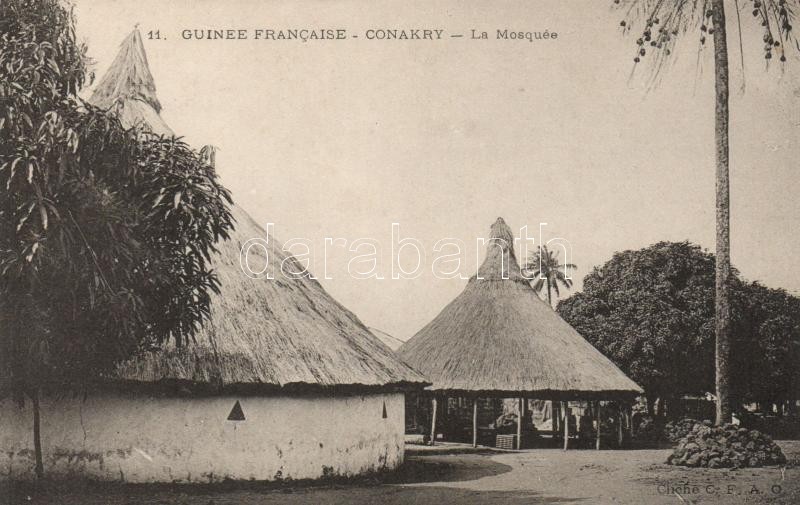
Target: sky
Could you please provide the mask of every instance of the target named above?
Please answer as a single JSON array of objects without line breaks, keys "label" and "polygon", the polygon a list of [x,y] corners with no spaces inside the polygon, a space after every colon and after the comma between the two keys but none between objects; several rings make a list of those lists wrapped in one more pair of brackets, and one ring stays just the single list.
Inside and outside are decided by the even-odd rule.
[{"label": "sky", "polygon": [[[369,325],[405,340],[434,318],[465,286],[466,279],[438,279],[430,270],[435,242],[452,237],[465,243],[464,275],[471,276],[482,253],[477,241],[501,215],[516,233],[526,224],[538,241],[541,222],[543,239],[564,238],[572,245],[574,291],[581,290],[583,276],[621,250],[641,248],[662,240],[693,242],[714,250],[714,124],[713,57],[710,45],[698,53],[699,32],[685,35],[658,87],[648,87],[648,66],[633,66],[636,35],[623,35],[618,24],[623,15],[599,0],[473,1],[338,1],[76,0],[77,33],[88,45],[98,78],[106,71],[124,37],[139,23],[165,122],[194,146],[217,145],[217,170],[236,201],[264,227],[273,222],[277,239],[308,238],[314,254],[311,270],[330,293]],[[744,55],[739,54],[734,12],[728,12],[731,77],[731,182],[732,262],[745,278],[800,294],[800,266],[793,254],[800,249],[797,161],[800,129],[800,56],[793,50],[785,67],[764,64],[760,30],[746,11],[742,16]],[[345,270],[356,253],[332,246],[324,255],[325,238],[370,238],[380,243],[379,279],[356,279]],[[392,222],[400,225],[400,236],[418,238],[426,254],[425,273],[414,279],[391,279]],[[339,41],[253,41],[254,29],[341,28],[360,37]],[[369,29],[445,29],[443,41],[366,40]],[[248,40],[184,40],[182,30],[248,29]],[[496,40],[496,30],[558,32],[556,40]],[[472,29],[488,32],[489,40],[471,40]],[[408,269],[414,266],[406,248],[399,261]],[[157,30],[161,39],[147,38]]]}]

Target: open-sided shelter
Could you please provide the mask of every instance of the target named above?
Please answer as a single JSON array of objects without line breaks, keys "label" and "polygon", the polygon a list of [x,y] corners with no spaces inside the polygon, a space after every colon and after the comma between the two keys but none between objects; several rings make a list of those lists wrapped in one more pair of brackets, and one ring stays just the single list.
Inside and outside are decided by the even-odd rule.
[{"label": "open-sided shelter", "polygon": [[[436,400],[443,397],[504,398],[528,398],[557,402],[615,400],[623,403],[632,401],[643,390],[587,341],[538,296],[521,270],[515,255],[513,234],[501,217],[492,225],[485,260],[463,291],[430,322],[400,348],[399,353],[406,362],[426,376],[433,383],[428,389],[434,401],[432,435],[435,434]],[[477,441],[478,400],[473,402],[473,444]],[[521,432],[518,428],[517,441],[519,446]],[[563,428],[568,429],[570,423],[563,423]]]}]

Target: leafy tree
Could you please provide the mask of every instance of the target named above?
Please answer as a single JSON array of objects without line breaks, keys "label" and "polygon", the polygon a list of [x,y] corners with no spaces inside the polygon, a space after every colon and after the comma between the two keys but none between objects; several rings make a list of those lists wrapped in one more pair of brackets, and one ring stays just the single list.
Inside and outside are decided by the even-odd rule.
[{"label": "leafy tree", "polygon": [[545,244],[534,253],[531,254],[524,268],[526,276],[532,278],[531,285],[538,294],[546,287],[547,289],[547,301],[552,307],[552,297],[551,292],[555,291],[556,296],[560,296],[559,285],[567,289],[572,288],[572,279],[567,277],[567,269],[577,269],[577,266],[573,264],[560,264],[558,254],[548,249]]},{"label": "leafy tree", "polygon": [[[625,18],[620,23],[625,33],[631,31],[636,20],[644,21],[644,26],[638,39],[634,61],[637,65],[650,52],[655,77],[663,68],[673,51],[677,39],[688,32],[697,30],[701,47],[706,44],[706,35],[713,37],[715,79],[716,223],[716,288],[715,306],[717,425],[731,421],[730,383],[731,321],[730,295],[732,274],[730,260],[729,122],[729,55],[727,47],[727,27],[725,0],[614,0],[614,4],[625,10]],[[768,62],[777,54],[781,63],[786,61],[785,48],[794,42],[792,31],[796,8],[800,5],[800,0],[741,0],[751,5],[753,17],[763,29],[764,56]],[[738,2],[734,11],[739,21]]]},{"label": "leafy tree", "polygon": [[226,237],[231,225],[229,193],[220,184],[211,165],[179,139],[158,137],[135,129],[125,129],[117,119],[79,99],[77,94],[87,81],[85,46],[76,43],[73,12],[59,0],[3,0],[0,4],[0,381],[21,403],[26,395],[33,400],[37,474],[43,475],[39,432],[39,392],[44,388],[76,388],[111,371],[115,364],[141,349],[160,345],[173,338],[177,345],[185,345],[209,312],[210,292],[217,290],[217,281],[208,263],[216,241]]},{"label": "leafy tree", "polygon": [[600,267],[596,267],[585,277],[583,290],[560,302],[557,309],[562,317],[641,386],[650,402],[657,397],[670,397],[677,393],[709,390],[713,382],[713,371],[703,364],[713,362],[714,272],[714,257],[688,242],[678,243],[661,242],[645,249],[615,253],[612,259]]},{"label": "leafy tree", "polygon": [[[671,400],[682,393],[703,393],[713,388],[715,371],[714,334],[715,261],[713,255],[688,242],[676,243],[662,242],[640,250],[619,252],[584,278],[584,290],[558,303],[558,313],[602,352],[644,388],[650,408],[655,398]],[[736,276],[732,280],[732,343],[734,350],[732,385],[733,397],[740,401],[769,403],[791,398],[800,377],[797,364],[800,359],[800,300],[783,290],[767,288],[758,283],[745,283]]]},{"label": "leafy tree", "polygon": [[796,387],[800,372],[797,365],[800,361],[800,300],[781,289],[772,289],[757,283],[751,283],[741,292],[735,294],[734,305],[744,307],[743,316],[735,332],[733,361],[735,372],[732,377],[733,388],[743,401],[769,405],[795,399]]}]

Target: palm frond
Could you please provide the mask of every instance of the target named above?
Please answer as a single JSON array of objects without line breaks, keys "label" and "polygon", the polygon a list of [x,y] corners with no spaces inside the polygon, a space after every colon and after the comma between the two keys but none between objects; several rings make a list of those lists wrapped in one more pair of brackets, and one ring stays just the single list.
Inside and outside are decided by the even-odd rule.
[{"label": "palm frond", "polygon": [[[634,61],[634,70],[646,57],[650,62],[650,74],[648,80],[648,89],[657,86],[668,63],[672,61],[677,42],[691,32],[696,33],[698,44],[698,76],[701,72],[701,55],[709,37],[714,33],[713,18],[713,8],[710,0],[614,0],[614,7],[624,13],[620,24],[623,34],[637,33]],[[763,34],[764,52],[765,60],[769,63],[775,55],[782,64],[786,61],[785,47],[794,45],[800,51],[800,46],[792,31],[800,0],[759,0],[751,2],[753,20],[759,24]],[[734,4],[738,28],[740,53],[744,54],[739,4],[738,0]],[[743,54],[740,59],[744,71]]]}]

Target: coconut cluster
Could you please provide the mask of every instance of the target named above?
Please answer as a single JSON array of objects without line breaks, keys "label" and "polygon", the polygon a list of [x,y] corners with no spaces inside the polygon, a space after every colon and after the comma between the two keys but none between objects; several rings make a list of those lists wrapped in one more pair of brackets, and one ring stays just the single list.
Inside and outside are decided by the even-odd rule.
[{"label": "coconut cluster", "polygon": [[764,29],[763,41],[764,43],[764,53],[765,59],[770,60],[774,51],[780,54],[779,60],[784,63],[786,59],[784,52],[784,47],[781,43],[790,38],[790,33],[792,29],[792,19],[786,4],[786,0],[753,0],[753,9],[752,13],[754,17],[761,20],[761,25]]},{"label": "coconut cluster", "polygon": [[[661,50],[668,56],[679,33],[688,29],[684,19],[690,15],[680,9],[671,9],[664,7],[668,2],[656,2],[652,11],[646,14],[645,26],[636,41],[637,47],[633,60],[637,64],[648,54],[648,50]],[[792,38],[793,19],[795,14],[786,0],[749,0],[753,17],[763,28],[764,56],[767,61],[771,60],[774,53],[782,63],[786,61],[784,47]],[[706,37],[714,34],[713,19],[714,11],[704,2],[703,7],[698,14],[700,27],[699,42],[701,47],[706,44]],[[626,34],[631,28],[631,20],[623,19],[619,23]],[[633,1],[613,0],[614,5],[633,4]],[[631,16],[632,9],[628,6],[626,16]]]},{"label": "coconut cluster", "polygon": [[679,440],[677,446],[667,460],[668,464],[692,467],[727,468],[755,467],[784,464],[787,460],[778,445],[768,436],[756,430],[749,430],[730,423],[716,428],[708,420],[701,423],[696,423],[688,434]]}]

